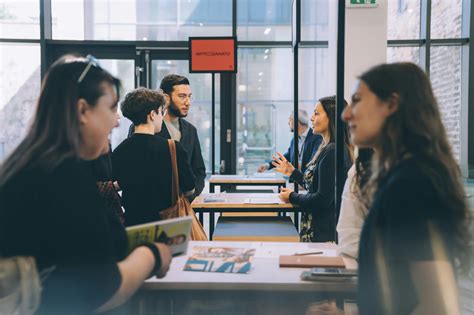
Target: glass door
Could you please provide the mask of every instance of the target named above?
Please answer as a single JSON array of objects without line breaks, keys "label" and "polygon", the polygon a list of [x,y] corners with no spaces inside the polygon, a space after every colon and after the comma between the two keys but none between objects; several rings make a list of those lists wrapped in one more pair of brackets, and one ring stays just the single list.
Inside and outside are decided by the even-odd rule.
[{"label": "glass door", "polygon": [[[189,79],[193,96],[189,113],[186,120],[193,124],[197,129],[203,157],[206,167],[206,172],[211,174],[212,153],[212,75],[205,73],[189,73],[189,63],[187,59],[187,51],[181,51],[174,53],[167,52],[165,53],[154,52],[151,54],[150,71],[150,88],[155,89],[159,89],[160,83],[163,77],[172,73],[184,76]],[[216,83],[215,118],[216,123],[220,120],[220,108],[218,95],[220,94],[219,85],[219,75],[216,75],[215,81]],[[216,156],[215,160],[219,162],[219,154],[220,142],[218,136],[220,131],[218,122],[215,125],[215,148]],[[214,167],[217,169],[218,165]]]}]

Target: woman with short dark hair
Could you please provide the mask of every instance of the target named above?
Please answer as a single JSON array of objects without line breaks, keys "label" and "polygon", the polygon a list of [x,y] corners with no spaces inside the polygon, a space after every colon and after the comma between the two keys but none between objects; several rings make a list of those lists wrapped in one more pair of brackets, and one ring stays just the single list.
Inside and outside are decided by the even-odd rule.
[{"label": "woman with short dark hair", "polygon": [[[95,179],[83,161],[96,159],[108,150],[108,136],[117,123],[117,105],[119,98],[120,81],[97,65],[93,59],[66,56],[54,63],[46,75],[31,128],[25,138],[7,159],[0,171],[0,253],[4,256],[33,256],[44,279],[41,305],[38,314],[91,314],[95,311],[104,311],[117,306],[126,301],[150,275],[165,276],[171,260],[170,250],[166,245],[149,243],[135,249],[129,254],[122,252],[128,247],[117,245],[107,217],[104,202],[98,192]],[[126,234],[123,228],[115,232]],[[118,262],[117,257],[126,257]]]}]

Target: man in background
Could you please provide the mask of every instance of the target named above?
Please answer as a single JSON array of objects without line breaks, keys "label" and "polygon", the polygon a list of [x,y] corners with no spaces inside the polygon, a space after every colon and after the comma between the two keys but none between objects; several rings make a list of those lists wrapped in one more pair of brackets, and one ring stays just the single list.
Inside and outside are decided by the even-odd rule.
[{"label": "man in background", "polygon": [[[322,141],[322,136],[313,133],[311,128],[309,128],[308,115],[305,110],[298,110],[298,122],[297,126],[298,130],[298,168],[304,173],[306,166],[311,160],[313,156],[317,151]],[[288,149],[284,155],[286,159],[294,165],[294,139],[292,138]],[[271,169],[274,167],[271,162],[260,165],[257,169],[258,172],[263,172]],[[292,112],[288,120],[288,124],[292,134],[294,131],[294,113]]]}]

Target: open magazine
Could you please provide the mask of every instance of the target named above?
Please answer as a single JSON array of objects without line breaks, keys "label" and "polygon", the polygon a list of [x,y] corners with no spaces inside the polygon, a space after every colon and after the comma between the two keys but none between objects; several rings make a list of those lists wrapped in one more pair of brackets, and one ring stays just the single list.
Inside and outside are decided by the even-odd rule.
[{"label": "open magazine", "polygon": [[185,216],[187,217],[182,217],[165,220],[162,220],[144,224],[133,226],[126,228],[128,243],[128,250],[130,252],[144,242],[159,242],[164,243],[170,246],[170,249],[173,256],[178,256],[187,252],[188,242],[192,224],[192,216]]},{"label": "open magazine", "polygon": [[192,250],[192,254],[188,259],[183,270],[190,271],[216,272],[229,273],[248,273],[250,270],[252,257],[255,255],[255,249],[242,248],[195,246]]}]

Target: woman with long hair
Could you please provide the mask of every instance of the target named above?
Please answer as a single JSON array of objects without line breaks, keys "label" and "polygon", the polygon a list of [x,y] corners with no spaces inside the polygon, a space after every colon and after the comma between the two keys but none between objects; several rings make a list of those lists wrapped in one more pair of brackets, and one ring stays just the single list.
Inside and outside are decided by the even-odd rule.
[{"label": "woman with long hair", "polygon": [[[117,109],[120,81],[104,70],[91,58],[81,58],[69,55],[54,63],[44,79],[33,122],[25,138],[2,165],[0,173],[0,252],[4,257],[19,256],[33,256],[44,280],[39,314],[91,314],[95,311],[104,311],[117,306],[126,301],[150,275],[165,276],[171,260],[170,249],[164,244],[147,243],[127,254],[127,244],[116,244],[117,240],[126,240],[124,228],[112,230],[108,220],[104,202],[98,192],[95,180],[84,161],[96,159],[108,150],[108,136],[117,123]],[[120,237],[113,233],[123,233]]]},{"label": "woman with long hair", "polygon": [[[311,119],[313,132],[319,134],[323,137],[323,141],[315,155],[309,163],[304,174],[295,168],[282,154],[278,153],[278,157],[274,157],[273,165],[275,165],[275,171],[279,172],[287,176],[297,184],[304,185],[308,192],[307,194],[298,194],[288,188],[281,188],[280,198],[284,201],[296,204],[307,210],[302,215],[300,236],[302,241],[307,242],[318,242],[335,241],[336,218],[335,205],[335,139],[336,96],[331,96],[319,99],[316,105]],[[345,155],[346,161],[348,163],[350,154],[346,146]]]},{"label": "woman with long hair", "polygon": [[455,276],[455,269],[467,270],[472,249],[468,227],[470,221],[463,188],[460,181],[460,170],[452,154],[441,119],[439,109],[428,78],[418,66],[410,63],[380,64],[361,75],[350,105],[343,111],[343,119],[348,122],[352,140],[355,146],[374,149],[371,176],[362,193],[370,207],[361,235],[359,253],[359,309],[361,314],[457,314],[459,310]]}]

